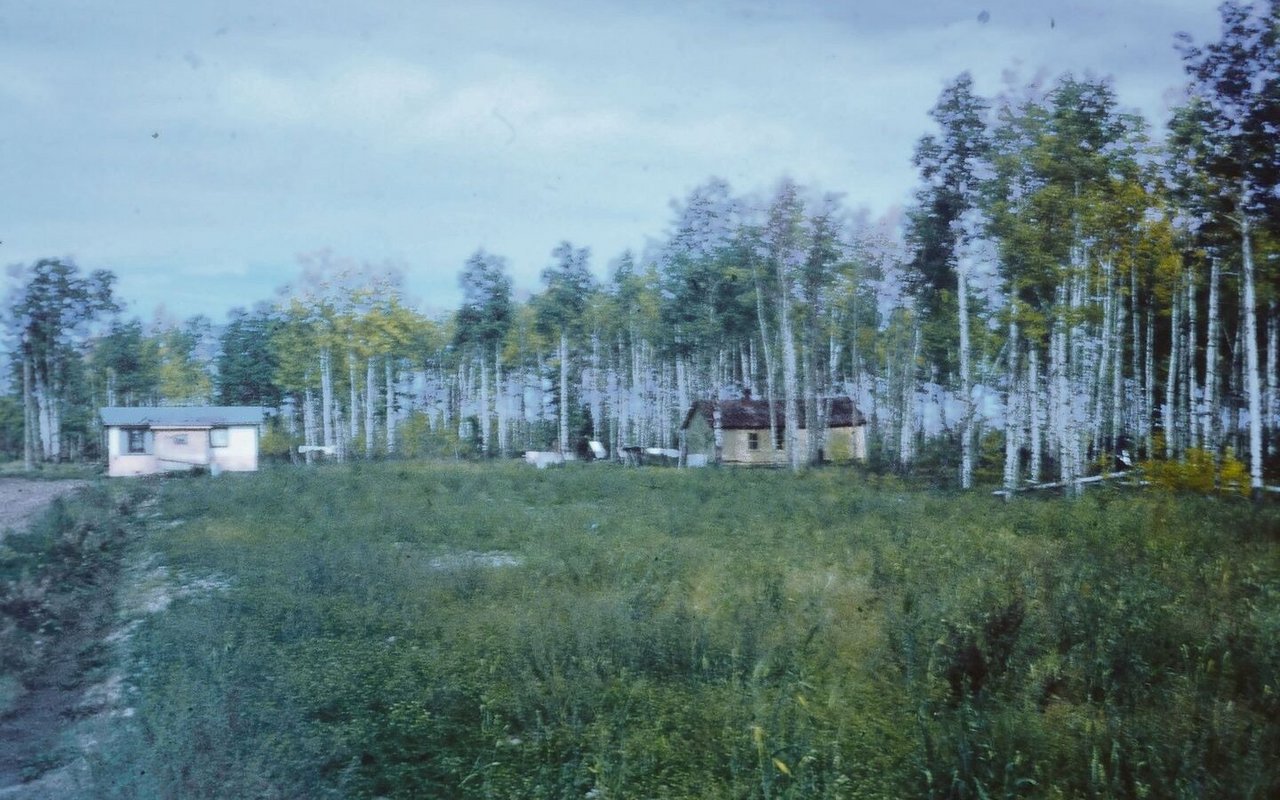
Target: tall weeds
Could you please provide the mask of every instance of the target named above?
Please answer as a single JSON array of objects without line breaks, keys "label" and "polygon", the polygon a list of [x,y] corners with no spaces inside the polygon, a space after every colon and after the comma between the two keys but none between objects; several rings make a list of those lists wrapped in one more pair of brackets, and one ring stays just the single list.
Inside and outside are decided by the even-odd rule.
[{"label": "tall weeds", "polygon": [[176,524],[150,542],[175,574],[220,576],[226,591],[188,595],[148,621],[136,636],[133,678],[140,690],[133,731],[101,764],[121,796],[227,797],[763,797],[1274,796],[1280,783],[1263,754],[1280,751],[1277,717],[1280,566],[1277,513],[1230,500],[1098,494],[1075,503],[1029,501],[1006,504],[867,483],[855,473],[625,470],[599,466],[535,471],[500,465],[384,464],[170,482],[162,509]]}]

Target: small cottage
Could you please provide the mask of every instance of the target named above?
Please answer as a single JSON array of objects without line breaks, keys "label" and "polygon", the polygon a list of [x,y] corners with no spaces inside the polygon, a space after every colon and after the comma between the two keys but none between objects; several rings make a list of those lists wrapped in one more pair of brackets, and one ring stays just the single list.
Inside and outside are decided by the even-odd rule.
[{"label": "small cottage", "polygon": [[[784,440],[785,420],[783,404],[780,400],[775,403],[775,424],[771,432],[768,400],[747,398],[719,401],[722,437],[721,464],[780,465],[787,462]],[[843,463],[867,460],[865,431],[866,419],[847,396],[821,399],[820,418],[825,416],[825,435],[819,449],[819,460],[830,463]],[[699,401],[687,413],[682,426],[686,455],[690,460],[700,455],[709,463],[714,463],[714,406],[712,401]],[[809,432],[806,426],[805,403],[800,401],[797,440],[796,444],[802,452],[807,451]]]},{"label": "small cottage", "polygon": [[258,407],[214,406],[187,407],[104,407],[99,412],[104,429],[109,476],[128,476],[206,468],[212,471],[256,471],[258,467],[258,447],[265,411]]}]

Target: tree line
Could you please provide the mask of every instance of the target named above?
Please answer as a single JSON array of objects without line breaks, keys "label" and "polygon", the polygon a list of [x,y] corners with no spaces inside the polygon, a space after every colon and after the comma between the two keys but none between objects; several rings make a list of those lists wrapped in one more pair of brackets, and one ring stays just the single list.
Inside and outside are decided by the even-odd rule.
[{"label": "tree line", "polygon": [[462,304],[452,313],[429,318],[407,304],[398,269],[316,253],[303,259],[301,278],[271,301],[233,311],[223,326],[202,318],[150,325],[120,318],[111,274],[52,259],[22,267],[8,304],[13,395],[0,402],[0,448],[28,463],[96,455],[95,406],[176,403],[256,404],[279,411],[267,445],[289,453],[299,444],[327,446],[340,458],[430,455],[506,456],[525,449],[572,449],[581,438],[600,440],[615,454],[625,445],[676,447],[682,415],[696,399],[767,398],[793,468],[817,460],[820,435],[795,448],[798,426],[823,430],[824,397],[850,395],[867,415],[871,461],[884,469],[931,471],[967,488],[980,481],[1013,488],[1049,479],[1077,488],[1079,479],[1117,461],[1207,459],[1220,472],[1224,460],[1239,459],[1257,491],[1280,443],[1280,383],[1277,379],[1280,261],[1280,1],[1222,5],[1222,38],[1202,45],[1180,36],[1188,92],[1159,136],[1141,116],[1121,109],[1109,81],[1069,75],[984,98],[966,73],[948,83],[930,114],[935,126],[914,148],[919,185],[902,219],[873,221],[848,209],[843,198],[783,179],[766,195],[741,194],[714,177],[674,204],[670,231],[643,253],[621,253],[597,281],[590,250],[565,241],[553,249],[536,292],[517,293],[505,258],[480,249],[461,266]]}]

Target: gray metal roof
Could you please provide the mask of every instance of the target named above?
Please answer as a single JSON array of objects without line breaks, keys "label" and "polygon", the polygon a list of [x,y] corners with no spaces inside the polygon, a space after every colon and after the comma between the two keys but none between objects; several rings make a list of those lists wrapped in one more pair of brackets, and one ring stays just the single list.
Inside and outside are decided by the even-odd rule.
[{"label": "gray metal roof", "polygon": [[264,419],[266,409],[259,407],[223,406],[198,406],[180,407],[171,406],[167,407],[104,407],[98,410],[104,426],[201,427],[244,425],[260,425]]}]

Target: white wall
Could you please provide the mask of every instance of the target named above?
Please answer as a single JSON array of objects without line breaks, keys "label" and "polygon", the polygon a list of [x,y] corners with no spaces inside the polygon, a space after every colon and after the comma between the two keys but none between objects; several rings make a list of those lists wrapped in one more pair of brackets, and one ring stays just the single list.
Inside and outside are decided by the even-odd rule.
[{"label": "white wall", "polygon": [[226,471],[256,471],[258,467],[258,426],[232,426],[228,428],[228,447],[211,447],[209,428],[175,429],[161,429],[148,432],[148,452],[144,454],[129,454],[127,450],[128,434],[126,429],[112,426],[106,429],[109,476],[147,475],[167,471],[177,471],[201,466],[216,467]]}]

